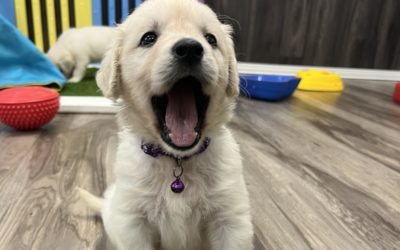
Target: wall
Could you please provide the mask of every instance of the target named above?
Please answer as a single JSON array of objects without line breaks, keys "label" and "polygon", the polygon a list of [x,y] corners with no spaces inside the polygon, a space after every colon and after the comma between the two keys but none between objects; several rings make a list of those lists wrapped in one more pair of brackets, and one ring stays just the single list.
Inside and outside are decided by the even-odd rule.
[{"label": "wall", "polygon": [[207,4],[220,14],[229,16],[236,20],[231,21],[237,33],[235,37],[236,41],[238,59],[244,61],[286,64],[348,67],[386,69],[400,69],[400,0],[240,0],[236,1],[228,0],[207,0]]}]

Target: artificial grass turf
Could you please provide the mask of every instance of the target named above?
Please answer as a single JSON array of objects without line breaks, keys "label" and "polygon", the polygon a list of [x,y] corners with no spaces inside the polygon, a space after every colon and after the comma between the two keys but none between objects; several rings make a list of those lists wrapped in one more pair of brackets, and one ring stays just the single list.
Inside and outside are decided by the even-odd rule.
[{"label": "artificial grass turf", "polygon": [[102,94],[100,90],[96,84],[95,77],[95,75],[98,69],[96,68],[88,68],[86,72],[85,76],[80,82],[76,83],[67,83],[64,88],[60,91],[60,95],[63,96],[102,96]]}]

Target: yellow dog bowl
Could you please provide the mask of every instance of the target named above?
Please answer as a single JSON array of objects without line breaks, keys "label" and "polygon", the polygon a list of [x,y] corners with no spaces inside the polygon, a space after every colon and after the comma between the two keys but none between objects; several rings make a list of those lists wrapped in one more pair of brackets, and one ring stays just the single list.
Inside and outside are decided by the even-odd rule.
[{"label": "yellow dog bowl", "polygon": [[332,91],[337,92],[343,90],[343,82],[341,78],[338,74],[327,71],[319,70],[302,70],[297,73],[297,77],[301,78],[300,85],[299,83],[298,89],[302,90],[315,91]]}]

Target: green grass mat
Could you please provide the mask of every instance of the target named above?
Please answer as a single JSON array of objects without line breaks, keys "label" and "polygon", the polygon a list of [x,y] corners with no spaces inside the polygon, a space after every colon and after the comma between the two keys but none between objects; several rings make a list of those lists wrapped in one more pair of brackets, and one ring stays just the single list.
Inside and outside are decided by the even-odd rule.
[{"label": "green grass mat", "polygon": [[95,75],[98,69],[94,68],[91,68],[87,69],[86,74],[83,80],[77,83],[69,83],[60,91],[60,95],[63,96],[102,96],[102,94],[95,82]]}]

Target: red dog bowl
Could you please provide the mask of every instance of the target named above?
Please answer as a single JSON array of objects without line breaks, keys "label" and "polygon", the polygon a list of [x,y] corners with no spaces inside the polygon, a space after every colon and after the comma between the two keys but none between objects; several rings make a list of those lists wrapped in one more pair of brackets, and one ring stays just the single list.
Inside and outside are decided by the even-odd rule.
[{"label": "red dog bowl", "polygon": [[400,83],[399,81],[396,85],[394,93],[393,99],[396,103],[400,104]]},{"label": "red dog bowl", "polygon": [[28,87],[18,87],[7,89],[0,91],[0,122],[19,130],[31,130],[39,128],[52,120],[56,114],[59,108],[60,98],[58,92],[44,87],[34,86],[30,86]]}]

